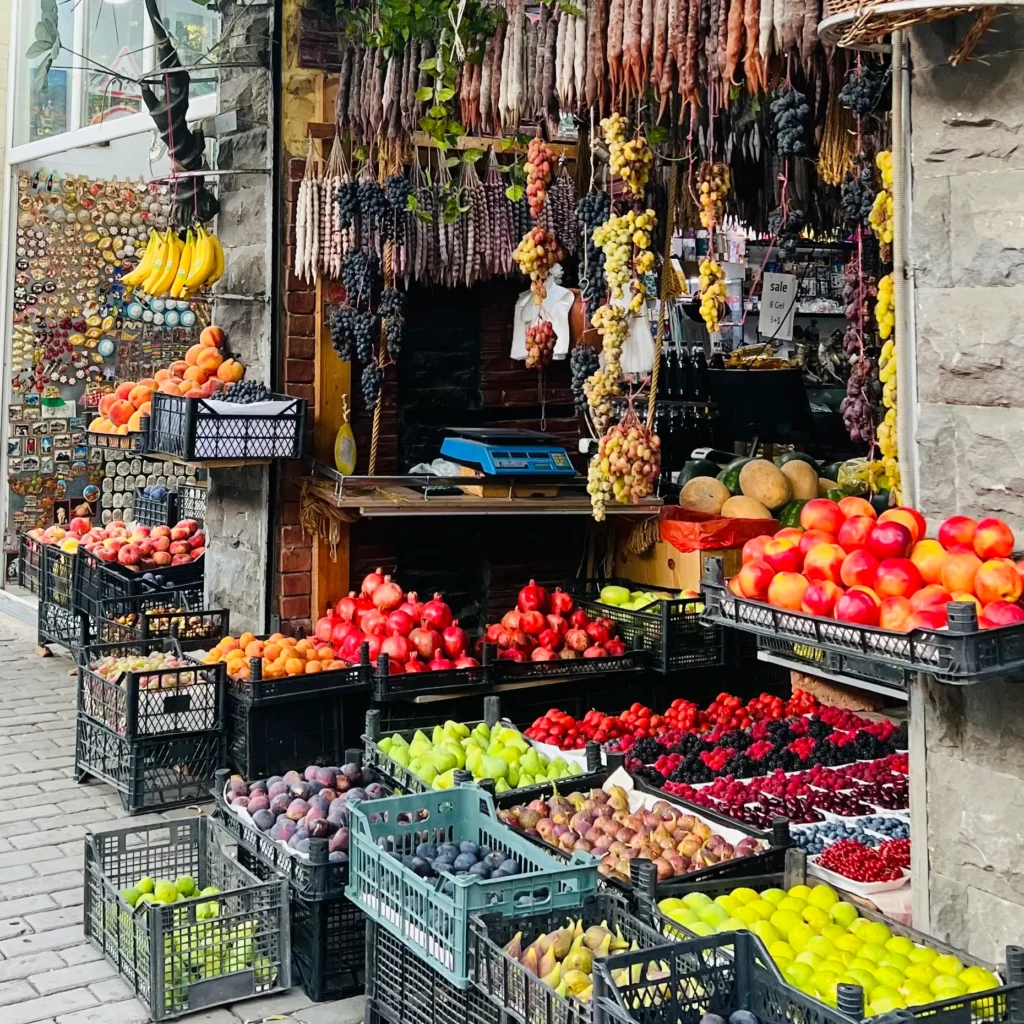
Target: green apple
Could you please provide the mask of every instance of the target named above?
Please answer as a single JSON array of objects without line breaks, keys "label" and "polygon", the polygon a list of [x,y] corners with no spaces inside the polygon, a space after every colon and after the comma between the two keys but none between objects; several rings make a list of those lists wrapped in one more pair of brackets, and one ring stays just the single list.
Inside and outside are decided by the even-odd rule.
[{"label": "green apple", "polygon": [[957,977],[947,974],[939,974],[930,984],[929,989],[937,999],[949,999],[965,994],[967,990],[967,985]]},{"label": "green apple", "polygon": [[727,917],[717,928],[717,932],[721,933],[723,932],[748,930],[747,925],[740,919],[733,917]]},{"label": "green apple", "polygon": [[894,967],[888,966],[878,966],[874,972],[874,976],[877,982],[882,985],[886,985],[898,990],[903,983],[904,975]]},{"label": "green apple", "polygon": [[802,963],[806,964],[816,971],[820,968],[822,962],[821,958],[807,950],[797,953],[796,962]]},{"label": "green apple", "polygon": [[964,971],[965,967],[958,957],[951,954],[943,954],[936,957],[931,963],[932,968],[939,974],[957,977]]},{"label": "green apple", "polygon": [[724,908],[714,902],[703,905],[697,912],[700,919],[714,927],[720,924],[728,918],[729,914]]},{"label": "green apple", "polygon": [[768,902],[777,907],[780,901],[786,897],[786,892],[781,889],[775,888],[770,888],[763,891],[760,898]]},{"label": "green apple", "polygon": [[776,910],[771,916],[769,920],[785,939],[793,927],[799,924],[803,923],[799,915],[793,911],[785,910]]},{"label": "green apple", "polygon": [[742,905],[746,906],[754,901],[758,898],[757,892],[751,888],[747,887],[738,887],[732,891],[731,895]]},{"label": "green apple", "polygon": [[858,919],[858,914],[856,908],[850,903],[844,901],[840,901],[829,907],[829,914],[832,920],[837,924],[845,928],[849,929],[854,920]]},{"label": "green apple", "polygon": [[883,946],[893,936],[888,927],[880,922],[869,921],[868,923],[858,930],[857,934],[867,943],[877,944]]},{"label": "green apple", "polygon": [[792,947],[799,952],[808,947],[807,944],[815,935],[814,930],[807,924],[801,922],[795,925],[790,929],[787,940]]},{"label": "green apple", "polygon": [[791,910],[800,914],[807,905],[805,901],[795,897],[786,896],[776,904],[777,909],[784,910]]},{"label": "green apple", "polygon": [[829,886],[824,884],[820,884],[813,887],[807,897],[807,902],[823,910],[827,911],[840,900],[835,891]]},{"label": "green apple", "polygon": [[925,988],[938,976],[938,972],[933,969],[930,964],[922,963],[912,963],[907,968],[905,972],[905,978]]},{"label": "green apple", "polygon": [[909,958],[897,952],[887,952],[878,962],[879,966],[888,966],[897,969],[901,974],[905,973],[907,967],[911,965]]},{"label": "green apple", "polygon": [[683,903],[689,907],[697,909],[704,905],[708,904],[712,902],[711,898],[704,893],[697,891],[685,894],[682,898]]},{"label": "green apple", "polygon": [[608,585],[601,588],[598,601],[603,604],[618,606],[631,599],[631,593],[627,588],[614,585]]},{"label": "green apple", "polygon": [[774,943],[781,941],[781,937],[778,931],[770,922],[759,919],[755,919],[749,926],[749,930],[760,938],[766,948],[770,949]]},{"label": "green apple", "polygon": [[751,909],[762,919],[768,920],[775,911],[775,906],[769,901],[760,898],[746,905]]},{"label": "green apple", "polygon": [[906,954],[913,963],[930,963],[939,955],[937,950],[924,946],[916,946]]},{"label": "green apple", "polygon": [[968,992],[978,992],[1001,986],[1001,982],[993,973],[984,968],[977,966],[970,966],[960,973],[959,977],[968,987]]},{"label": "green apple", "polygon": [[876,964],[878,964],[887,952],[883,946],[876,943],[866,941],[858,950],[857,954],[859,958],[869,960]]},{"label": "green apple", "polygon": [[785,942],[780,940],[772,944],[768,949],[769,953],[776,962],[780,957],[792,962],[796,955],[794,950]]},{"label": "green apple", "polygon": [[808,896],[811,890],[809,886],[803,884],[799,884],[792,887],[788,890],[787,895],[797,898],[802,899],[806,902]]},{"label": "green apple", "polygon": [[788,965],[783,973],[787,980],[792,984],[799,987],[809,982],[814,973],[813,967],[799,961],[795,961]]},{"label": "green apple", "polygon": [[892,935],[884,944],[888,951],[906,956],[915,948],[912,940],[905,936],[897,935]]}]

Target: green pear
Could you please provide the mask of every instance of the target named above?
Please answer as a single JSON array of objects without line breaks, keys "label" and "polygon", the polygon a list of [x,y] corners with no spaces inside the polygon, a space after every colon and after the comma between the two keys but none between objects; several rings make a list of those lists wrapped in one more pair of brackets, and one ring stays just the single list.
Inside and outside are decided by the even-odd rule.
[{"label": "green pear", "polygon": [[509,767],[508,775],[506,777],[510,787],[514,788],[518,787],[521,776],[518,764],[512,762]]},{"label": "green pear", "polygon": [[499,778],[495,784],[494,790],[496,794],[498,794],[509,791],[512,788],[504,778]]},{"label": "green pear", "polygon": [[408,767],[410,760],[409,748],[406,746],[401,747],[393,746],[389,754],[391,760],[400,765]]},{"label": "green pear", "polygon": [[460,740],[469,736],[470,732],[469,728],[463,724],[450,720],[446,720],[444,724],[443,730],[446,735],[456,740]]},{"label": "green pear", "polygon": [[523,788],[535,785],[535,781],[532,774],[520,772],[517,788]]},{"label": "green pear", "polygon": [[460,741],[463,748],[468,751],[472,746],[482,751],[486,750],[487,743],[477,735],[472,735]]},{"label": "green pear", "polygon": [[516,764],[520,761],[521,754],[519,750],[510,746],[507,746],[497,755],[505,760],[509,764]]},{"label": "green pear", "polygon": [[490,756],[500,756],[501,752],[505,749],[505,745],[495,736],[488,745],[485,752]]},{"label": "green pear", "polygon": [[432,788],[439,790],[452,788],[454,785],[454,768],[436,776],[432,782]]},{"label": "green pear", "polygon": [[526,772],[532,775],[537,773],[541,768],[541,764],[538,752],[535,748],[531,747],[519,758],[519,767],[521,772]]},{"label": "green pear", "polygon": [[631,595],[629,590],[624,587],[613,585],[603,586],[598,597],[599,603],[618,606],[630,599]]},{"label": "green pear", "polygon": [[556,767],[560,770],[564,771],[567,767],[567,762],[560,756],[556,756],[550,760],[550,767]]},{"label": "green pear", "polygon": [[473,746],[468,749],[466,754],[465,767],[471,772],[474,777],[480,777],[480,767],[484,754],[480,747]]},{"label": "green pear", "polygon": [[576,761],[569,763],[568,772],[569,776],[575,776],[584,774],[584,770],[581,764]]},{"label": "green pear", "polygon": [[392,735],[391,740],[392,745],[396,747],[407,747],[408,743],[400,733],[396,733]]},{"label": "green pear", "polygon": [[556,781],[563,777],[563,771],[553,764],[548,768],[547,777],[547,781]]},{"label": "green pear", "polygon": [[479,777],[495,779],[505,779],[508,773],[509,763],[502,758],[488,755],[483,755],[481,759]]},{"label": "green pear", "polygon": [[443,746],[438,746],[432,752],[430,756],[430,762],[439,774],[443,773],[450,769],[458,767],[458,759],[452,751]]},{"label": "green pear", "polygon": [[440,725],[435,725],[432,732],[431,741],[434,746],[440,745],[446,737],[446,735],[443,729]]},{"label": "green pear", "polygon": [[377,744],[378,748],[385,754],[389,753],[392,747],[394,742],[392,737],[388,736],[380,739]]},{"label": "green pear", "polygon": [[409,745],[410,757],[415,757],[431,750],[433,745],[430,739],[421,730],[416,730],[412,740]]},{"label": "green pear", "polygon": [[483,722],[480,722],[472,729],[471,734],[476,735],[485,743],[489,742],[491,735],[491,731],[487,724]]},{"label": "green pear", "polygon": [[442,749],[449,751],[456,759],[456,767],[461,768],[465,767],[466,761],[466,753],[457,740],[447,739],[442,745]]},{"label": "green pear", "polygon": [[419,771],[414,773],[427,784],[432,784],[434,780],[439,774],[435,766],[425,759]]}]

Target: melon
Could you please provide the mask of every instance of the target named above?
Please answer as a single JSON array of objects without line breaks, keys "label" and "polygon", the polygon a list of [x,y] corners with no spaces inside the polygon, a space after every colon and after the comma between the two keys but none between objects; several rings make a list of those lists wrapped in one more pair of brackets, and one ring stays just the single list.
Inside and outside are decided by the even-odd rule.
[{"label": "melon", "polygon": [[740,469],[739,482],[742,495],[756,500],[768,509],[780,508],[786,504],[793,496],[788,478],[782,471],[770,461],[762,459],[754,459]]},{"label": "melon", "polygon": [[679,502],[680,507],[687,509],[716,515],[720,513],[723,505],[730,497],[730,492],[725,484],[713,477],[705,476],[698,476],[687,481],[680,491]]},{"label": "melon", "polygon": [[762,503],[753,498],[741,495],[728,498],[721,508],[721,515],[730,518],[755,519],[773,519],[772,514]]},{"label": "melon", "polygon": [[817,497],[826,497],[830,490],[838,490],[840,485],[834,480],[822,477],[818,481],[818,492]]},{"label": "melon", "polygon": [[794,459],[779,467],[789,483],[793,499],[809,500],[818,497],[819,479],[816,469],[803,460]]}]

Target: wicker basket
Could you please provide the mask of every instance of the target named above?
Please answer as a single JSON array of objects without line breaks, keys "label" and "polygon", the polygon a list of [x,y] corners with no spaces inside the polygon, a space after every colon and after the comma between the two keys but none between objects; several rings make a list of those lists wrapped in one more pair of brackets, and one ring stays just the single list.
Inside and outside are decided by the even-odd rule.
[{"label": "wicker basket", "polygon": [[[853,48],[868,49],[883,48],[883,40],[894,31],[901,30],[939,20],[975,13],[977,17],[965,40],[951,57],[951,62],[955,64],[964,62],[994,17],[998,8],[986,4],[965,2],[961,0],[883,0],[873,3],[862,0],[825,0],[822,20],[818,27],[818,33],[824,44]],[[1010,0],[1005,6],[1020,6],[1023,0]]]}]

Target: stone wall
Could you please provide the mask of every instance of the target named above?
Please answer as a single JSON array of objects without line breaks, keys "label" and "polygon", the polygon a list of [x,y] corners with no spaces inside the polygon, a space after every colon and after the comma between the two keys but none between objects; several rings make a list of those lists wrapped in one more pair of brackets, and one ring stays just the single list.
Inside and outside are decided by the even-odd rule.
[{"label": "stone wall", "polygon": [[[219,178],[220,214],[216,229],[225,251],[225,272],[217,291],[227,296],[213,303],[212,319],[224,329],[230,347],[246,366],[249,379],[273,381],[271,300],[273,257],[272,237],[273,193],[272,166],[274,102],[270,69],[273,5],[246,5],[227,0],[218,4],[223,26],[231,25],[229,36],[217,52],[222,62],[255,65],[222,68],[219,73],[219,111],[235,111],[236,129],[217,140],[217,166],[221,169],[266,169],[266,173],[225,174]],[[263,632],[266,624],[269,475],[266,467],[211,470],[207,520],[212,541],[207,555],[206,582],[208,607],[230,607],[232,628]]]},{"label": "stone wall", "polygon": [[[921,509],[933,522],[955,512],[974,516],[999,515],[1024,532],[1024,146],[1024,91],[1018,83],[1024,34],[1024,15],[1001,14],[976,51],[978,59],[960,68],[949,67],[948,58],[970,23],[970,18],[937,23],[911,32],[912,216],[909,260],[915,289],[918,401],[917,448]],[[1024,710],[1019,685],[990,683],[958,688],[926,683],[915,697],[911,763],[923,770],[924,782],[914,791],[926,798],[913,801],[916,872],[927,866],[928,886],[915,882],[915,924],[989,959],[1003,960],[1005,944],[1024,940],[1024,874],[1020,854],[1024,825]],[[927,857],[917,845],[927,836]]]}]

